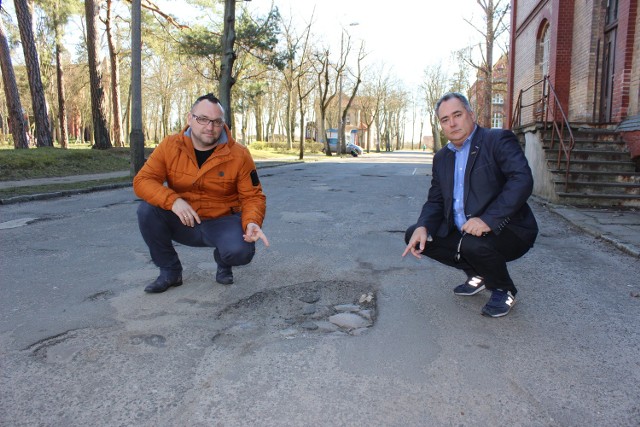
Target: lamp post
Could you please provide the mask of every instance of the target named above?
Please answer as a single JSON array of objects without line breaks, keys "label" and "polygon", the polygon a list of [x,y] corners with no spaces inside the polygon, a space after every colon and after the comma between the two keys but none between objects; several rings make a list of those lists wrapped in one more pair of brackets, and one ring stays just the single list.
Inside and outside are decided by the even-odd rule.
[{"label": "lamp post", "polygon": [[[338,139],[336,149],[336,155],[341,154],[343,146],[346,150],[345,138],[344,131],[345,133],[344,124],[342,106],[343,82],[342,78],[343,76],[343,68],[346,64],[346,58],[345,58],[343,67],[341,67],[339,77],[339,85],[338,108]],[[342,61],[344,55],[344,35],[346,29],[342,28],[341,37],[341,48],[340,61]],[[348,25],[352,27],[359,25],[359,22],[353,22]]]},{"label": "lamp post", "polygon": [[[344,137],[344,130],[342,116],[342,89],[343,91],[342,78],[343,70],[341,66],[339,77],[339,86],[338,109],[337,107],[338,115],[338,139],[336,143],[336,154],[337,156],[341,154],[341,150],[342,144]],[[342,61],[343,54],[343,50],[344,28],[341,33],[341,50],[340,61]]]},{"label": "lamp post", "polygon": [[222,56],[220,68],[220,78],[219,83],[218,96],[225,111],[226,122],[230,129],[232,126],[231,91],[236,79],[232,76],[233,67],[236,57],[234,46],[236,38],[235,27],[235,3],[242,0],[225,0],[224,17],[223,32],[221,40],[222,52]]}]

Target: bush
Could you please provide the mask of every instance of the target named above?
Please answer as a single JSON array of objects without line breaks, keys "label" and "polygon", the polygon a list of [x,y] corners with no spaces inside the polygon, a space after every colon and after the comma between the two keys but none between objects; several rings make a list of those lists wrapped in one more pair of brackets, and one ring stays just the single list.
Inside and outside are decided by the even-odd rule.
[{"label": "bush", "polygon": [[[286,141],[257,141],[251,143],[250,147],[255,150],[272,151],[284,153],[295,152],[299,152],[299,141],[294,141],[292,148],[290,151]],[[310,153],[317,153],[322,152],[323,147],[324,147],[323,143],[311,140],[307,140],[305,143],[305,152]]]},{"label": "bush", "polygon": [[252,142],[250,145],[252,149],[259,150],[265,150],[266,147],[264,142],[260,141],[256,141],[258,142]]}]

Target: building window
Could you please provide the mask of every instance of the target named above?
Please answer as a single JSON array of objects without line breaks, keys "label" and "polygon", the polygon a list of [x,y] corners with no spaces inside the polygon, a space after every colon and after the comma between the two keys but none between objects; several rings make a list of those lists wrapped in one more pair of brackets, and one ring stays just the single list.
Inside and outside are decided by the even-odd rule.
[{"label": "building window", "polygon": [[616,22],[618,19],[618,0],[607,0],[606,12],[606,16],[605,25],[609,25]]},{"label": "building window", "polygon": [[542,50],[541,65],[542,77],[549,75],[549,68],[550,46],[550,35],[549,26],[547,25],[544,30],[541,39],[541,46]]},{"label": "building window", "polygon": [[501,105],[504,104],[504,95],[501,93],[494,93],[492,96],[492,103],[495,104]]},{"label": "building window", "polygon": [[493,113],[492,120],[492,128],[502,128],[503,126],[503,114],[501,113]]}]

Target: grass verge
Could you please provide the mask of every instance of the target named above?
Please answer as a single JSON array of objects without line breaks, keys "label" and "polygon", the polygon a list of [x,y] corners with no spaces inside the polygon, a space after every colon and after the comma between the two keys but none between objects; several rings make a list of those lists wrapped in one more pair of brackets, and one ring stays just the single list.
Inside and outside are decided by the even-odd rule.
[{"label": "grass verge", "polygon": [[12,149],[0,150],[0,180],[5,181],[87,174],[120,171],[129,169],[130,161],[130,148],[114,148],[107,150],[100,150],[73,148],[66,149],[43,147],[35,149]]},{"label": "grass verge", "polygon": [[[68,149],[42,147],[30,149],[0,149],[0,181],[18,181],[37,178],[47,178],[121,171],[127,171],[130,167],[130,151],[128,147],[103,150],[96,150],[84,145],[71,144]],[[22,198],[26,196],[45,194],[80,192],[93,188],[114,186],[131,183],[131,177],[125,177],[69,183],[57,183],[0,189],[0,200],[7,201],[13,198]],[[287,152],[265,149],[258,150],[250,148],[253,158],[257,160],[292,160],[297,158],[297,154],[293,152]],[[149,156],[153,149],[148,146],[145,150],[145,157]]]},{"label": "grass verge", "polygon": [[12,199],[20,199],[20,202],[26,196],[53,194],[60,193],[64,194],[79,193],[92,190],[98,188],[114,188],[122,186],[130,185],[133,180],[129,177],[116,178],[78,182],[70,183],[59,183],[48,185],[29,186],[0,189],[0,204],[6,204],[12,202]]}]

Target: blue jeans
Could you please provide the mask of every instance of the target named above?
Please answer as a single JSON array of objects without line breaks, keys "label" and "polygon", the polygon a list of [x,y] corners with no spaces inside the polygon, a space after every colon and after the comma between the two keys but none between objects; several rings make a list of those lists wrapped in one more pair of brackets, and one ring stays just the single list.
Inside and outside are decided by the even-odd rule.
[{"label": "blue jeans", "polygon": [[149,249],[152,261],[160,268],[162,274],[174,277],[182,273],[182,266],[177,253],[173,245],[173,241],[187,246],[198,247],[214,247],[214,259],[221,267],[228,267],[248,264],[253,258],[255,251],[255,243],[243,241],[243,232],[240,213],[214,219],[202,220],[201,224],[196,223],[194,227],[185,226],[172,211],[159,208],[142,201],[137,209],[139,227],[143,238]]}]

